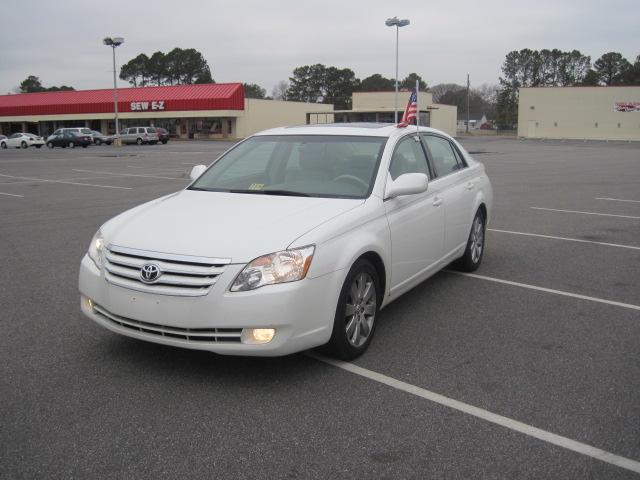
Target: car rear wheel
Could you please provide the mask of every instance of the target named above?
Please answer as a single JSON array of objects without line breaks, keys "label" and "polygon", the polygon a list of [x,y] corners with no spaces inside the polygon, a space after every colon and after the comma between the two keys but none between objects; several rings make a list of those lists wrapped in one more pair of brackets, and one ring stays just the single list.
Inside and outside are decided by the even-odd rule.
[{"label": "car rear wheel", "polygon": [[68,146],[71,148],[75,148],[75,146],[74,142],[69,142]]},{"label": "car rear wheel", "polygon": [[465,251],[462,257],[452,264],[457,269],[466,272],[472,272],[478,269],[481,263],[483,257],[485,242],[485,232],[486,228],[484,215],[482,211],[478,210],[474,218]]},{"label": "car rear wheel", "polygon": [[345,280],[338,300],[331,339],[324,347],[325,351],[332,356],[345,360],[352,360],[366,351],[374,334],[381,295],[380,284],[377,272],[371,263],[365,259],[359,259],[351,268]]},{"label": "car rear wheel", "polygon": [[28,148],[28,146],[27,142],[23,141],[21,143],[21,148],[24,149]]},{"label": "car rear wheel", "polygon": [[48,142],[47,145],[47,147],[51,149],[55,147],[54,146],[52,142]]},{"label": "car rear wheel", "polygon": [[143,144],[143,140],[140,138],[139,137],[136,141],[136,142],[138,145],[142,145]]}]

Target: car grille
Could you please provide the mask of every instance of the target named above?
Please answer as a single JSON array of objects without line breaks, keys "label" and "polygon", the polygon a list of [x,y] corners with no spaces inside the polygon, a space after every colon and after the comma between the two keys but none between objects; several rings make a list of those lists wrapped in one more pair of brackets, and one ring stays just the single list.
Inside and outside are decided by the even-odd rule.
[{"label": "car grille", "polygon": [[[110,245],[106,250],[104,263],[106,280],[114,285],[139,291],[163,295],[186,296],[201,296],[206,295],[230,262],[230,259],[222,259],[165,254]],[[159,268],[161,273],[157,279],[151,283],[142,282],[141,273],[142,266],[152,263]]]},{"label": "car grille", "polygon": [[183,328],[156,324],[132,319],[113,314],[97,304],[93,304],[93,312],[103,320],[121,327],[135,331],[156,336],[182,340],[201,343],[205,342],[226,343],[241,343],[241,338],[242,328]]}]

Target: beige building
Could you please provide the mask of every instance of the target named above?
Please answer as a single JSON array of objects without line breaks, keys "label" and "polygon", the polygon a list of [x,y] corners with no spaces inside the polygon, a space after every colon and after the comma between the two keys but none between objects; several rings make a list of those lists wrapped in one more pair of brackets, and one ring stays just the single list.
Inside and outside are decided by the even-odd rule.
[{"label": "beige building", "polygon": [[[317,109],[308,115],[308,123],[351,122],[371,122],[394,123],[395,92],[353,92],[352,97],[352,110],[336,110],[333,117],[326,118],[325,113]],[[420,112],[420,124],[441,130],[452,136],[456,135],[457,115],[457,107],[449,105],[433,104],[432,94],[428,92],[420,92],[418,98],[418,105]],[[402,117],[410,95],[409,90],[403,90],[398,93],[398,119]]]},{"label": "beige building", "polygon": [[521,88],[519,92],[518,123],[518,136],[530,138],[611,140],[640,140],[640,86],[627,86],[623,87],[543,87]]}]

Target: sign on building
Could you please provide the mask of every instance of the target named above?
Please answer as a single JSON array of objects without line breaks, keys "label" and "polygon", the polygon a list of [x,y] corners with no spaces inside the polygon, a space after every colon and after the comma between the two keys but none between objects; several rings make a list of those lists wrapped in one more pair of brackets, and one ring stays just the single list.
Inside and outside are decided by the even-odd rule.
[{"label": "sign on building", "polygon": [[640,102],[616,102],[614,108],[615,112],[640,112]]},{"label": "sign on building", "polygon": [[131,102],[130,107],[131,111],[137,111],[160,110],[165,110],[165,101],[159,101],[153,101],[149,102],[145,101],[141,102]]}]

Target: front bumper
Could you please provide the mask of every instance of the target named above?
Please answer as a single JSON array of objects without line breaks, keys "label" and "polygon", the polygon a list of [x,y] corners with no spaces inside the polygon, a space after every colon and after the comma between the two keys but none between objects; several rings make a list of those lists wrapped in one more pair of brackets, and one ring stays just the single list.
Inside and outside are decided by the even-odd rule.
[{"label": "front bumper", "polygon": [[[186,297],[154,294],[136,291],[110,284],[86,254],[80,265],[79,288],[82,297],[81,310],[88,317],[109,330],[134,338],[167,345],[233,355],[280,356],[326,344],[331,335],[338,296],[346,273],[341,270],[313,279],[307,278],[301,281],[267,286],[248,292],[229,292],[228,287],[244,265],[229,265],[206,296]],[[269,343],[258,345],[240,343],[237,331],[249,328],[275,328],[276,334]],[[202,334],[207,331],[209,338],[191,338]]]}]

